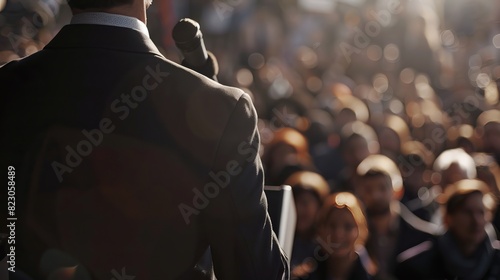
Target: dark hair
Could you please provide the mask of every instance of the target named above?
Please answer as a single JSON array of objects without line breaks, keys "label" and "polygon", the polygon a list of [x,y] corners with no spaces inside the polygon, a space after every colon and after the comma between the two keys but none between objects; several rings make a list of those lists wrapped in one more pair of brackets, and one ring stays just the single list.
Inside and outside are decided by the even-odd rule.
[{"label": "dark hair", "polygon": [[134,1],[132,0],[68,0],[68,3],[71,8],[83,9],[100,8],[109,8],[122,5],[130,4]]},{"label": "dark hair", "polygon": [[366,141],[369,149],[372,153],[379,153],[379,146],[378,137],[376,133],[372,127],[360,121],[355,121],[346,124],[341,128],[340,135],[341,139],[340,146],[341,150],[345,148],[350,142],[357,138],[360,138]]},{"label": "dark hair", "polygon": [[388,173],[378,170],[370,170],[364,174],[359,174],[358,176],[360,181],[362,182],[366,182],[366,180],[371,180],[375,178],[379,178],[383,177],[387,183],[387,187],[392,188],[392,182],[391,177]]},{"label": "dark hair", "polygon": [[314,172],[308,171],[299,171],[294,173],[286,179],[284,184],[292,187],[293,194],[295,199],[299,196],[305,193],[311,193],[316,199],[320,206],[324,199],[329,193],[329,185],[320,174]]},{"label": "dark hair", "polygon": [[485,182],[475,179],[464,179],[448,186],[443,194],[438,198],[438,202],[444,205],[446,211],[445,214],[448,215],[453,214],[463,205],[467,198],[474,194],[479,194],[483,195],[483,202],[484,206],[489,212],[493,212],[496,207],[496,201],[495,197],[491,194],[489,189]]},{"label": "dark hair", "polygon": [[479,194],[483,195],[483,193],[479,190],[474,190],[469,192],[452,195],[448,200],[446,204],[446,213],[453,215],[464,203],[466,199],[474,194]]},{"label": "dark hair", "polygon": [[386,172],[384,172],[380,170],[375,169],[371,169],[366,172],[367,173],[361,174],[359,174],[359,177],[362,178],[367,178],[382,177],[382,176],[387,178],[389,180],[391,179],[390,175]]}]

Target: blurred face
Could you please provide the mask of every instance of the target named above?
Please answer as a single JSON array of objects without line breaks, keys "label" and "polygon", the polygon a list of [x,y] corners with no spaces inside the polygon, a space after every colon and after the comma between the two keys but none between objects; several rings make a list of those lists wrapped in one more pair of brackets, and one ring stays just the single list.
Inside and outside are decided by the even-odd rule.
[{"label": "blurred face", "polygon": [[312,230],[318,212],[320,208],[319,202],[313,194],[309,192],[303,192],[296,197],[295,200],[297,215],[296,230],[299,234],[303,234],[308,232]]},{"label": "blurred face", "polygon": [[447,169],[442,172],[442,178],[441,185],[443,189],[443,190],[450,184],[456,183],[457,182],[463,179],[467,179],[467,175],[466,171],[461,168],[458,164],[454,163],[453,163]]},{"label": "blurred face", "polygon": [[390,179],[386,176],[382,175],[377,175],[359,179],[357,187],[356,188],[358,196],[365,206],[367,214],[373,216],[381,215],[389,213],[390,209],[390,204],[392,200],[393,191]]},{"label": "blurred face", "polygon": [[461,206],[459,206],[455,213],[449,214],[446,217],[446,221],[450,232],[454,235],[458,242],[469,245],[478,245],[483,241],[486,236],[486,233],[484,228],[486,223],[486,211],[483,202],[483,195],[479,193],[473,193],[467,197]]},{"label": "blurred face", "polygon": [[345,108],[340,111],[335,120],[336,125],[340,128],[346,124],[350,122],[356,121],[357,119],[355,112],[354,112],[350,109]]},{"label": "blurred face", "polygon": [[483,142],[485,151],[490,153],[499,154],[500,154],[500,124],[498,123],[488,123],[484,128],[484,133]]},{"label": "blurred face", "polygon": [[489,169],[490,168],[482,166],[477,168],[477,179],[478,179],[486,183],[489,188],[490,192],[499,198],[500,198],[500,190],[498,187],[495,176],[493,174]]},{"label": "blurred face", "polygon": [[297,165],[299,161],[297,152],[292,146],[285,144],[281,144],[275,148],[271,157],[272,166],[269,166],[271,173],[279,173],[285,166],[292,165]]},{"label": "blurred face", "polygon": [[332,210],[326,222],[326,224],[321,226],[320,231],[320,237],[326,242],[330,243],[330,256],[335,257],[344,257],[354,252],[355,244],[359,234],[357,225],[353,216],[350,211],[345,208],[337,209]]},{"label": "blurred face", "polygon": [[396,159],[398,154],[399,154],[400,148],[400,144],[399,135],[395,132],[392,130],[388,128],[383,128],[379,133],[379,139],[383,139],[383,141],[380,141],[380,146],[382,154],[383,154],[389,157],[394,160]]},{"label": "blurred face", "polygon": [[346,146],[346,148],[344,151],[344,157],[347,164],[353,168],[357,167],[364,159],[370,155],[370,152],[366,140],[361,137],[355,137],[350,139]]},{"label": "blurred face", "polygon": [[417,194],[421,187],[426,187],[427,184],[424,179],[426,169],[422,166],[418,166],[413,169],[412,172],[407,172],[406,176],[403,176],[405,189],[405,192],[408,191],[413,194]]}]

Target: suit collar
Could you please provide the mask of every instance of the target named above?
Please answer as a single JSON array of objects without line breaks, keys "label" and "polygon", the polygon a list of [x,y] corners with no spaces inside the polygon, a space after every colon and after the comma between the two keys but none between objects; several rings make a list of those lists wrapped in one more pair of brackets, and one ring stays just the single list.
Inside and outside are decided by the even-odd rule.
[{"label": "suit collar", "polygon": [[143,33],[149,37],[149,32],[147,27],[145,23],[136,18],[118,14],[107,13],[101,12],[84,12],[73,16],[70,24],[94,24],[112,26],[123,27],[133,29],[139,31]]},{"label": "suit collar", "polygon": [[162,56],[153,42],[144,34],[138,31],[128,28],[112,26],[89,24],[72,24],[64,26],[61,30],[44,49],[85,48],[94,48],[107,49],[119,51],[154,54]]}]

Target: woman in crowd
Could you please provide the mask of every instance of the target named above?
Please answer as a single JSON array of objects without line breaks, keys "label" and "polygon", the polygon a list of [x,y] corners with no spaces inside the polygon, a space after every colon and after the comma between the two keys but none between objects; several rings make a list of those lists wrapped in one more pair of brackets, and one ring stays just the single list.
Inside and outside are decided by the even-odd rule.
[{"label": "woman in crowd", "polygon": [[304,273],[300,279],[323,280],[339,280],[354,279],[358,280],[373,279],[376,269],[369,257],[364,248],[364,244],[368,236],[368,232],[367,223],[359,201],[353,194],[346,192],[341,192],[330,195],[326,198],[322,207],[318,215],[318,236],[316,240],[319,244],[315,251],[314,258],[309,260],[309,267],[302,270],[310,273]]}]

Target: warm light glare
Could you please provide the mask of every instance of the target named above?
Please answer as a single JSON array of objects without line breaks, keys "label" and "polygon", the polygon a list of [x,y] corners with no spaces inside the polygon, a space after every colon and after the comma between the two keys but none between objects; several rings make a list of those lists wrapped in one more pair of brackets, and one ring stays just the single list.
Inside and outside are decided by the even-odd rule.
[{"label": "warm light glare", "polygon": [[477,86],[483,89],[484,89],[490,84],[491,80],[488,74],[484,73],[481,73],[477,75],[476,82]]},{"label": "warm light glare", "polygon": [[495,82],[490,82],[486,88],[485,91],[485,98],[486,102],[490,105],[496,105],[499,101],[499,94],[497,86]]},{"label": "warm light glare", "polygon": [[322,89],[323,85],[323,83],[320,78],[316,77],[317,76],[312,76],[307,79],[306,84],[307,89],[312,92],[318,92]]},{"label": "warm light glare", "polygon": [[265,64],[265,59],[263,55],[259,53],[253,53],[249,56],[248,60],[249,66],[253,68],[254,69],[261,69]]},{"label": "warm light glare", "polygon": [[367,56],[370,60],[374,61],[378,61],[381,59],[382,55],[382,50],[380,46],[376,45],[370,45],[367,49]]},{"label": "warm light glare", "polygon": [[459,129],[459,135],[466,138],[470,138],[472,137],[474,132],[474,128],[470,125],[461,125]]},{"label": "warm light glare", "polygon": [[404,106],[402,102],[398,100],[395,99],[390,102],[389,107],[390,111],[395,114],[399,114],[403,112],[404,108]]},{"label": "warm light glare", "polygon": [[500,34],[497,34],[493,37],[492,42],[495,48],[500,48]]},{"label": "warm light glare", "polygon": [[415,72],[410,68],[406,68],[402,70],[400,74],[400,79],[403,83],[408,84],[412,83],[414,81],[415,77]]},{"label": "warm light glare", "polygon": [[452,31],[450,30],[446,30],[441,33],[441,40],[444,46],[449,47],[453,46],[455,43],[456,42],[455,37]]},{"label": "warm light glare", "polygon": [[253,80],[253,76],[250,70],[246,69],[247,68],[243,68],[239,70],[236,75],[236,78],[239,84],[244,87],[248,87],[252,84]]},{"label": "warm light glare", "polygon": [[376,74],[373,80],[373,86],[375,90],[379,93],[383,93],[383,92],[387,91],[387,90],[389,86],[387,77],[383,74]]},{"label": "warm light glare", "polygon": [[398,46],[394,44],[388,44],[384,49],[384,58],[390,62],[394,62],[398,60],[400,55],[400,52]]},{"label": "warm light glare", "polygon": [[298,50],[297,54],[297,58],[301,63],[304,67],[311,69],[315,67],[316,66],[318,62],[318,58],[316,54],[311,48],[306,47],[302,47]]}]

